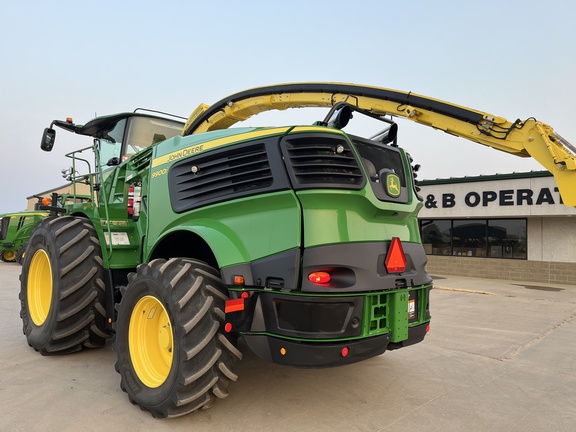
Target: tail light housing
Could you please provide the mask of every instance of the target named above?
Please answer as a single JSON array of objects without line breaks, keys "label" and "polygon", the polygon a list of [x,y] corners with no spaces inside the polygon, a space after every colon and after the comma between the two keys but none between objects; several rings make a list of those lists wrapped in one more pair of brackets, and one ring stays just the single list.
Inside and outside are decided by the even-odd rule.
[{"label": "tail light housing", "polygon": [[325,271],[317,271],[310,273],[308,276],[309,281],[317,285],[324,285],[329,283],[331,279],[331,277],[329,273]]}]

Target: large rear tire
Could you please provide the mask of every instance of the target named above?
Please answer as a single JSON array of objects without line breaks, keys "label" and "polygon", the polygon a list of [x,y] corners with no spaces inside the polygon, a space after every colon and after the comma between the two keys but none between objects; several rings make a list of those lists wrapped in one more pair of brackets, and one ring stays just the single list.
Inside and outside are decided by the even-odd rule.
[{"label": "large rear tire", "polygon": [[103,280],[103,269],[100,245],[94,229],[89,222],[84,219],[72,217],[59,217],[43,219],[32,233],[23,263],[20,294],[23,331],[30,346],[44,355],[63,354],[78,351],[86,347],[102,347],[109,334],[106,330],[106,320],[104,304],[105,286]]},{"label": "large rear tire", "polygon": [[233,363],[242,357],[233,340],[227,337],[223,330],[224,314],[224,304],[227,299],[226,289],[217,271],[204,262],[181,258],[167,260],[159,259],[139,266],[136,273],[130,273],[128,286],[124,289],[121,302],[118,306],[118,313],[114,348],[117,354],[116,370],[121,374],[121,387],[128,395],[131,402],[150,412],[155,417],[177,417],[212,405],[217,398],[223,398],[228,395],[227,388],[230,381],[236,381],[237,376],[233,371]]}]

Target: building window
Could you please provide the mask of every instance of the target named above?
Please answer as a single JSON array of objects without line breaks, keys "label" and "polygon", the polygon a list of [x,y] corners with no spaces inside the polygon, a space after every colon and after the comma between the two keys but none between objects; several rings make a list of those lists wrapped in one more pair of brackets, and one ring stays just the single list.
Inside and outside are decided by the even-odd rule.
[{"label": "building window", "polygon": [[427,254],[432,255],[442,255],[520,259],[527,259],[527,224],[526,219],[459,219],[455,220],[433,219],[422,219],[420,223],[422,241]]},{"label": "building window", "polygon": [[527,259],[527,231],[525,219],[501,219],[499,220],[488,220],[488,256],[496,258]]},{"label": "building window", "polygon": [[486,257],[487,243],[487,239],[486,220],[478,220],[467,219],[463,220],[452,220],[452,255],[475,257]]},{"label": "building window", "polygon": [[420,223],[421,227],[422,241],[424,245],[426,253],[430,255],[452,255],[451,242],[451,220],[421,220]]}]

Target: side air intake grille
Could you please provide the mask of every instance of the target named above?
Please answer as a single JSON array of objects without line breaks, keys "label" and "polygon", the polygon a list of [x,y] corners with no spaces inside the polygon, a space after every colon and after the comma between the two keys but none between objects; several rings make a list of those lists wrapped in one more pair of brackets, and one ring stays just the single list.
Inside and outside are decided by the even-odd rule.
[{"label": "side air intake grille", "polygon": [[254,194],[272,186],[274,181],[264,142],[243,146],[235,146],[222,150],[191,158],[174,165],[169,172],[169,183],[171,203],[175,212],[181,212],[210,203],[237,198]]},{"label": "side air intake grille", "polygon": [[139,152],[130,159],[130,162],[133,166],[134,170],[138,172],[146,168],[150,165],[151,158],[153,149],[150,147],[144,151]]},{"label": "side air intake grille", "polygon": [[281,144],[283,154],[289,169],[289,173],[294,189],[319,188],[331,187],[336,188],[359,189],[363,187],[365,180],[356,158],[352,152],[349,144],[345,139],[335,136],[316,135],[289,137],[285,138]]}]

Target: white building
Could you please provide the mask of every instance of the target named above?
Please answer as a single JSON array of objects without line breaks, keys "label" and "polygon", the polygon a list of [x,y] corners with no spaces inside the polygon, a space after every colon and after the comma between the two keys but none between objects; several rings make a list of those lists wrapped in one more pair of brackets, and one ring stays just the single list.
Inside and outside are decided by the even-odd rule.
[{"label": "white building", "polygon": [[482,277],[572,284],[576,281],[576,209],[563,205],[552,174],[543,171],[421,181],[420,186],[424,205],[419,216],[423,242],[429,258],[427,270],[432,274],[455,274]]}]

